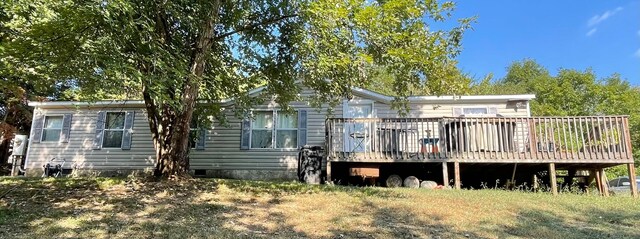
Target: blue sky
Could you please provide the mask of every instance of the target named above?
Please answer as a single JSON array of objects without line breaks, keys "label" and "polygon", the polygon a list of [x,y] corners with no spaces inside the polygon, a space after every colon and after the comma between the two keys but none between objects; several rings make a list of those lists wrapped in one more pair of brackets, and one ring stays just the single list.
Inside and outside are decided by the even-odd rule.
[{"label": "blue sky", "polygon": [[459,1],[453,17],[457,18],[473,16],[478,16],[477,22],[472,25],[474,29],[466,33],[463,40],[463,50],[458,59],[460,68],[478,79],[489,73],[494,73],[494,79],[503,77],[507,66],[514,61],[530,58],[545,66],[554,76],[559,68],[585,69],[591,67],[600,78],[616,72],[635,85],[640,85],[640,1],[545,1]]}]

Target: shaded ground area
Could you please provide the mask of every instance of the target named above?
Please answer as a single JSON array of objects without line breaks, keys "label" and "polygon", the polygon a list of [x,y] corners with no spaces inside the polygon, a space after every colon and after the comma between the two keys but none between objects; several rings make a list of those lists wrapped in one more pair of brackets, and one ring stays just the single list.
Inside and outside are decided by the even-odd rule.
[{"label": "shaded ground area", "polygon": [[176,182],[153,182],[130,179],[97,178],[93,179],[28,179],[0,178],[0,238],[257,238],[522,238],[640,238],[640,201],[627,197],[602,198],[595,196],[566,194],[556,197],[546,194],[485,190],[469,191],[371,188],[332,186],[316,186],[287,182],[265,182],[201,179]]}]

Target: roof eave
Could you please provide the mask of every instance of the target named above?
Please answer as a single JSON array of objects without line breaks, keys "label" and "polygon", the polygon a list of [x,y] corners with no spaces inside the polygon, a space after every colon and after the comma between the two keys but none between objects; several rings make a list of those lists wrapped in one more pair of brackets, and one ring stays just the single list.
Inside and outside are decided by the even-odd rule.
[{"label": "roof eave", "polygon": [[409,102],[414,103],[449,103],[472,102],[494,102],[525,101],[529,101],[535,99],[535,95],[531,94],[525,95],[483,95],[461,96],[455,96],[451,95],[445,96],[415,96],[409,97]]},{"label": "roof eave", "polygon": [[82,102],[76,101],[53,101],[49,102],[33,101],[28,101],[28,106],[34,107],[45,108],[57,108],[80,107],[133,107],[144,106],[144,101],[138,100],[111,100],[107,101]]}]

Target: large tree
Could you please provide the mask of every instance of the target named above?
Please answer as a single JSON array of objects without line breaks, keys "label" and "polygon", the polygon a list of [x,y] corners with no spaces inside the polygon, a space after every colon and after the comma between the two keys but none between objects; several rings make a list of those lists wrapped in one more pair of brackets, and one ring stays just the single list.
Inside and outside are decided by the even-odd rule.
[{"label": "large tree", "polygon": [[[46,86],[40,83],[46,83],[27,77],[21,77],[17,70],[6,57],[5,54],[0,60],[0,166],[9,162],[9,150],[11,141],[15,134],[25,134],[29,132],[32,116],[32,110],[27,106],[28,100],[59,99],[68,99],[65,91],[70,87],[62,82],[59,84]],[[20,30],[9,24],[11,19],[10,11],[0,11],[0,50],[2,53],[6,47],[14,41],[17,34]]]},{"label": "large tree", "polygon": [[[30,77],[43,84],[54,85],[60,82],[72,82],[82,100],[94,100],[110,96],[144,99],[157,157],[156,175],[183,176],[189,166],[188,134],[194,110],[203,111],[202,115],[212,115],[222,120],[220,100],[235,97],[234,109],[240,117],[255,103],[272,96],[281,107],[288,109],[288,103],[298,98],[298,80],[317,92],[314,102],[328,102],[333,103],[349,94],[352,86],[367,87],[375,70],[383,67],[393,81],[398,97],[396,107],[400,109],[410,88],[426,88],[435,93],[441,93],[458,88],[454,58],[459,53],[462,34],[469,27],[470,19],[461,19],[456,27],[442,30],[430,29],[428,23],[448,20],[455,5],[450,2],[395,0],[378,1],[358,0],[235,0],[186,0],[168,1],[86,0],[68,1],[46,0],[16,0],[0,3],[8,18],[1,22],[15,33],[14,40],[0,51],[0,56],[25,77]],[[247,90],[265,84],[266,90],[262,96],[249,96]]]}]

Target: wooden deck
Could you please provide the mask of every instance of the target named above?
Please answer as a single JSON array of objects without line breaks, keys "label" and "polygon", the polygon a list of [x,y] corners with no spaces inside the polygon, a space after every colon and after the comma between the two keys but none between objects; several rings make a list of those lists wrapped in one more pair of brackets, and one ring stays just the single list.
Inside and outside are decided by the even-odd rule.
[{"label": "wooden deck", "polygon": [[633,163],[630,135],[627,116],[594,116],[592,117],[467,117],[454,118],[448,117],[432,118],[329,118],[326,123],[326,159],[331,162],[376,162],[380,163],[395,162],[450,162],[473,163],[568,163],[591,164],[622,164]]}]

